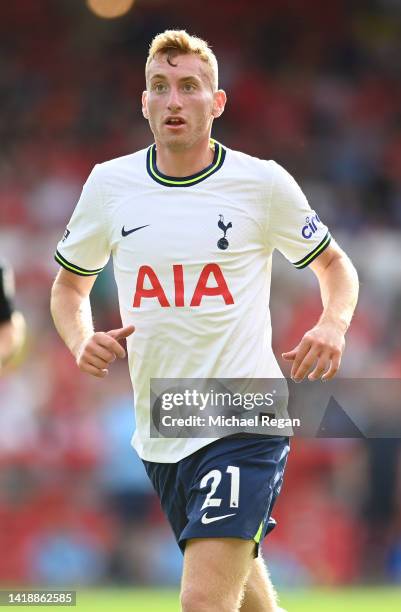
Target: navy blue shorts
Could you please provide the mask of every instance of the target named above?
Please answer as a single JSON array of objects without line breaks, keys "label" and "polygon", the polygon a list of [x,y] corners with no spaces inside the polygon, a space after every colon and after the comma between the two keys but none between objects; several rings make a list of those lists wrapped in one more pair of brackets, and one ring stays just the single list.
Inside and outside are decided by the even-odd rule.
[{"label": "navy blue shorts", "polygon": [[234,437],[230,436],[215,441],[176,463],[159,463],[143,461],[148,475],[159,497],[162,508],[170,523],[180,548],[184,552],[186,540],[193,538],[231,537],[255,541],[255,556],[258,555],[259,543],[275,526],[276,522],[271,516],[272,508],[281,489],[284,471],[289,450],[289,438],[276,436],[260,437]]}]

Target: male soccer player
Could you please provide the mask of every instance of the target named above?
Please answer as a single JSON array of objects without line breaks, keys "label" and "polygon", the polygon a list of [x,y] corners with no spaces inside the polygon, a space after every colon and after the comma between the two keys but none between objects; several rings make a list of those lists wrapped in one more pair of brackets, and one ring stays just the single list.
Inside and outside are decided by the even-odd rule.
[{"label": "male soccer player", "polygon": [[5,263],[0,261],[0,371],[19,351],[23,344],[25,336],[25,321],[23,315],[19,312],[15,311],[13,304],[14,286],[14,278],[11,268]]},{"label": "male soccer player", "polygon": [[[223,113],[227,95],[218,86],[217,60],[206,42],[183,31],[166,31],[153,39],[146,65],[146,88],[142,100],[143,115],[149,122],[155,141],[149,148],[94,166],[55,256],[61,267],[53,286],[51,306],[55,324],[81,370],[98,377],[105,377],[112,361],[126,354],[119,341],[126,337],[130,372],[135,392],[137,429],[132,442],[142,459],[185,557],[180,600],[183,612],[257,612],[278,610],[275,594],[258,551],[260,541],[273,526],[271,510],[280,488],[289,447],[287,437],[224,437],[217,440],[150,438],[150,378],[278,378],[282,375],[272,351],[268,304],[272,252],[277,247],[297,269],[310,266],[319,280],[323,305],[321,317],[284,358],[292,361],[292,376],[296,381],[333,378],[339,367],[345,338],[357,300],[357,276],[353,266],[309,204],[295,180],[275,161],[263,161],[228,148],[210,138],[213,120]],[[94,282],[112,252],[123,328],[94,332],[89,297]]]}]

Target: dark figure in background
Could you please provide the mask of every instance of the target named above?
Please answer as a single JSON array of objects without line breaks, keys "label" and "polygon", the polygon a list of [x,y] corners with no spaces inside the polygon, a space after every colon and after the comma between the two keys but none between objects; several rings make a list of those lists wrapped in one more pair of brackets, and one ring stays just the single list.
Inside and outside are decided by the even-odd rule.
[{"label": "dark figure in background", "polygon": [[397,515],[399,506],[398,495],[399,488],[397,484],[400,478],[399,471],[401,440],[397,439],[387,438],[383,439],[372,439],[366,440],[367,450],[367,474],[369,485],[365,502],[362,509],[366,530],[366,535],[362,555],[362,574],[367,582],[379,582],[388,579],[388,575],[382,575],[388,565],[390,550],[395,540],[400,538],[399,529],[397,525]]},{"label": "dark figure in background", "polygon": [[14,278],[11,268],[0,260],[0,371],[18,352],[22,347],[25,336],[25,322],[21,313],[14,310],[13,300],[14,294]]}]

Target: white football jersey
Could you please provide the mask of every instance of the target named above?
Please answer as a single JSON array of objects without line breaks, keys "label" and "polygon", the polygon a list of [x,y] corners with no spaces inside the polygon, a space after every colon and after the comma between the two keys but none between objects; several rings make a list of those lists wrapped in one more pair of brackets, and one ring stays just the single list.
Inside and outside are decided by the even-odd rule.
[{"label": "white football jersey", "polygon": [[230,149],[212,140],[215,148],[214,160],[210,166],[195,175],[177,178],[164,175],[158,170],[155,146],[95,166],[85,184],[80,198],[55,255],[57,262],[66,269],[81,275],[94,275],[100,273],[112,253],[123,326],[133,324],[136,330],[127,340],[129,367],[134,390],[137,428],[131,441],[142,459],[159,462],[176,462],[211,442],[211,438],[180,439],[150,438],[150,410],[149,387],[151,378],[281,378],[282,374],[272,351],[269,300],[272,253],[277,248],[297,268],[304,268],[327,247],[330,241],[328,229],[310,207],[302,191],[290,174],[274,161],[264,161]]}]

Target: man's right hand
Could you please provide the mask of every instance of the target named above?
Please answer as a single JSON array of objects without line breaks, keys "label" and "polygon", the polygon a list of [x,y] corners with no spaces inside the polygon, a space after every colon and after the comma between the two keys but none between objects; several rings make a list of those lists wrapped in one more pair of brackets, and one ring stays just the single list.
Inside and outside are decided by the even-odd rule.
[{"label": "man's right hand", "polygon": [[118,357],[122,359],[126,357],[126,352],[119,342],[119,340],[126,338],[132,334],[135,330],[133,324],[125,327],[105,332],[96,332],[87,340],[81,346],[76,357],[76,362],[80,370],[100,378],[107,376],[109,365]]}]

